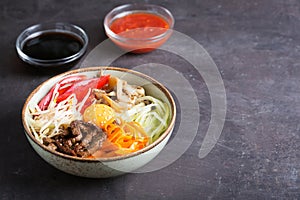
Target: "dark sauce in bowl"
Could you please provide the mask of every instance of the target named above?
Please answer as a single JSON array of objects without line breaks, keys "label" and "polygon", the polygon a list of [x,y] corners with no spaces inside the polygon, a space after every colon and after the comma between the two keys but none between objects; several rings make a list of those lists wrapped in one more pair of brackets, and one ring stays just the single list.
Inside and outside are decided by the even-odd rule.
[{"label": "dark sauce in bowl", "polygon": [[64,58],[69,57],[77,53],[82,49],[83,45],[82,41],[77,37],[71,34],[60,32],[55,32],[50,33],[43,33],[37,36],[27,40],[24,44],[22,51],[27,55],[31,57],[36,59],[49,60],[61,59]]},{"label": "dark sauce in bowl", "polygon": [[61,22],[48,22],[50,23],[37,24],[29,27],[24,30],[18,37],[16,41],[16,49],[19,57],[25,62],[31,65],[39,68],[48,69],[55,68],[66,69],[74,66],[85,53],[88,45],[88,37],[83,29],[75,25],[67,23]]}]

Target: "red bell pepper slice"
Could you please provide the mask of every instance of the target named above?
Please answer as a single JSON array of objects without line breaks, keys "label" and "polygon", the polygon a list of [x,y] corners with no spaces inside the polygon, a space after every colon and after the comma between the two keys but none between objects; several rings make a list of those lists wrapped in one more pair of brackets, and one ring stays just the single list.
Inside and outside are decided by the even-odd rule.
[{"label": "red bell pepper slice", "polygon": [[63,94],[66,91],[75,83],[86,79],[87,77],[84,75],[73,75],[75,76],[70,76],[62,80],[58,83],[60,86],[58,90],[59,95]]},{"label": "red bell pepper slice", "polygon": [[43,98],[38,104],[39,108],[42,110],[46,110],[48,107],[52,98],[53,94],[54,91],[57,86],[59,87],[58,90],[59,95],[63,94],[66,91],[75,83],[83,80],[87,78],[86,77],[85,75],[75,75],[73,76],[69,76],[63,79],[53,86],[47,94]]},{"label": "red bell pepper slice", "polygon": [[79,102],[81,102],[86,95],[90,88],[91,89],[95,89],[93,88],[100,89],[108,83],[110,75],[105,75],[98,78],[95,78],[83,80],[75,83],[66,91],[62,94],[57,97],[56,102],[58,103],[68,98],[71,94],[75,94],[78,101]]},{"label": "red bell pepper slice", "polygon": [[51,88],[47,95],[44,96],[42,100],[38,103],[39,108],[42,110],[46,110],[48,108],[48,104],[49,105],[52,98],[55,87],[55,86]]},{"label": "red bell pepper slice", "polygon": [[60,85],[65,85],[70,83],[74,83],[85,79],[87,78],[86,75],[71,75],[73,76],[69,76],[65,78],[60,81],[59,82]]}]

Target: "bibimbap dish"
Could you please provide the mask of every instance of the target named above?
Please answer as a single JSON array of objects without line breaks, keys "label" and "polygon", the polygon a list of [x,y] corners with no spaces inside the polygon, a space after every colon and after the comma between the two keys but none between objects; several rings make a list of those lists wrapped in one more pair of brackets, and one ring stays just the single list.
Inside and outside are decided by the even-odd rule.
[{"label": "bibimbap dish", "polygon": [[109,67],[94,67],[70,71],[52,78],[41,85],[31,93],[24,106],[22,114],[23,122],[27,137],[34,149],[49,163],[66,172],[80,176],[93,177],[106,177],[113,176],[134,170],[144,165],[156,156],[167,142],[174,126],[175,116],[175,105],[171,95],[165,87],[153,79],[141,73],[128,69]]}]

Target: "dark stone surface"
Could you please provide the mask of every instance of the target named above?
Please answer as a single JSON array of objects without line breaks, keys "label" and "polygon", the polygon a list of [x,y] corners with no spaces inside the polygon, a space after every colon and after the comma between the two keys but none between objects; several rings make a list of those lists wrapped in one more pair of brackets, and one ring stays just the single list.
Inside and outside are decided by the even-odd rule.
[{"label": "dark stone surface", "polygon": [[114,64],[123,67],[152,62],[156,62],[176,67],[188,78],[194,87],[199,86],[196,92],[202,116],[197,136],[191,146],[178,160],[162,170],[141,174],[128,174],[120,177],[108,179],[89,179],[72,176],[59,171],[44,162],[32,149],[24,136],[21,121],[21,109],[28,94],[39,84],[58,72],[46,72],[31,68],[18,59],[15,49],[15,41],[20,31],[33,24],[49,21],[67,21],[83,27],[90,37],[89,51],[106,38],[102,24],[105,14],[114,7],[123,3],[122,1],[62,1],[50,0],[44,1],[30,0],[26,1],[14,0],[1,0],[0,5],[1,64],[0,81],[1,134],[0,147],[2,158],[0,164],[0,199],[152,199],[300,199],[300,127],[299,123],[300,115],[300,4],[299,0],[277,1],[268,0],[194,1],[146,1],[160,4],[170,9],[176,20],[175,29],[193,38],[207,50],[217,65],[224,81],[227,97],[227,116],[222,134],[213,150],[204,159],[199,159],[198,153],[210,119],[210,104],[209,95],[202,78],[193,73],[193,68],[181,58],[160,50],[144,55],[126,55]]}]

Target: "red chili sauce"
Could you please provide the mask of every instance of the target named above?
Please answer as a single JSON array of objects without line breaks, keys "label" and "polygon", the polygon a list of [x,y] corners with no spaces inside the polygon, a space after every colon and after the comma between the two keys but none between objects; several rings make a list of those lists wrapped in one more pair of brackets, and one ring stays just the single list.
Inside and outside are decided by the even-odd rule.
[{"label": "red chili sauce", "polygon": [[[122,43],[118,41],[113,41],[120,46],[127,50],[133,49],[133,53],[143,53],[151,51],[161,45],[167,40],[169,36],[160,39],[155,41],[147,40],[146,39],[161,35],[167,31],[170,27],[167,21],[161,17],[157,15],[149,13],[132,13],[119,18],[115,19],[110,26],[110,29],[115,33],[122,37],[129,39],[128,41]],[[131,39],[135,40],[130,40]]]}]

